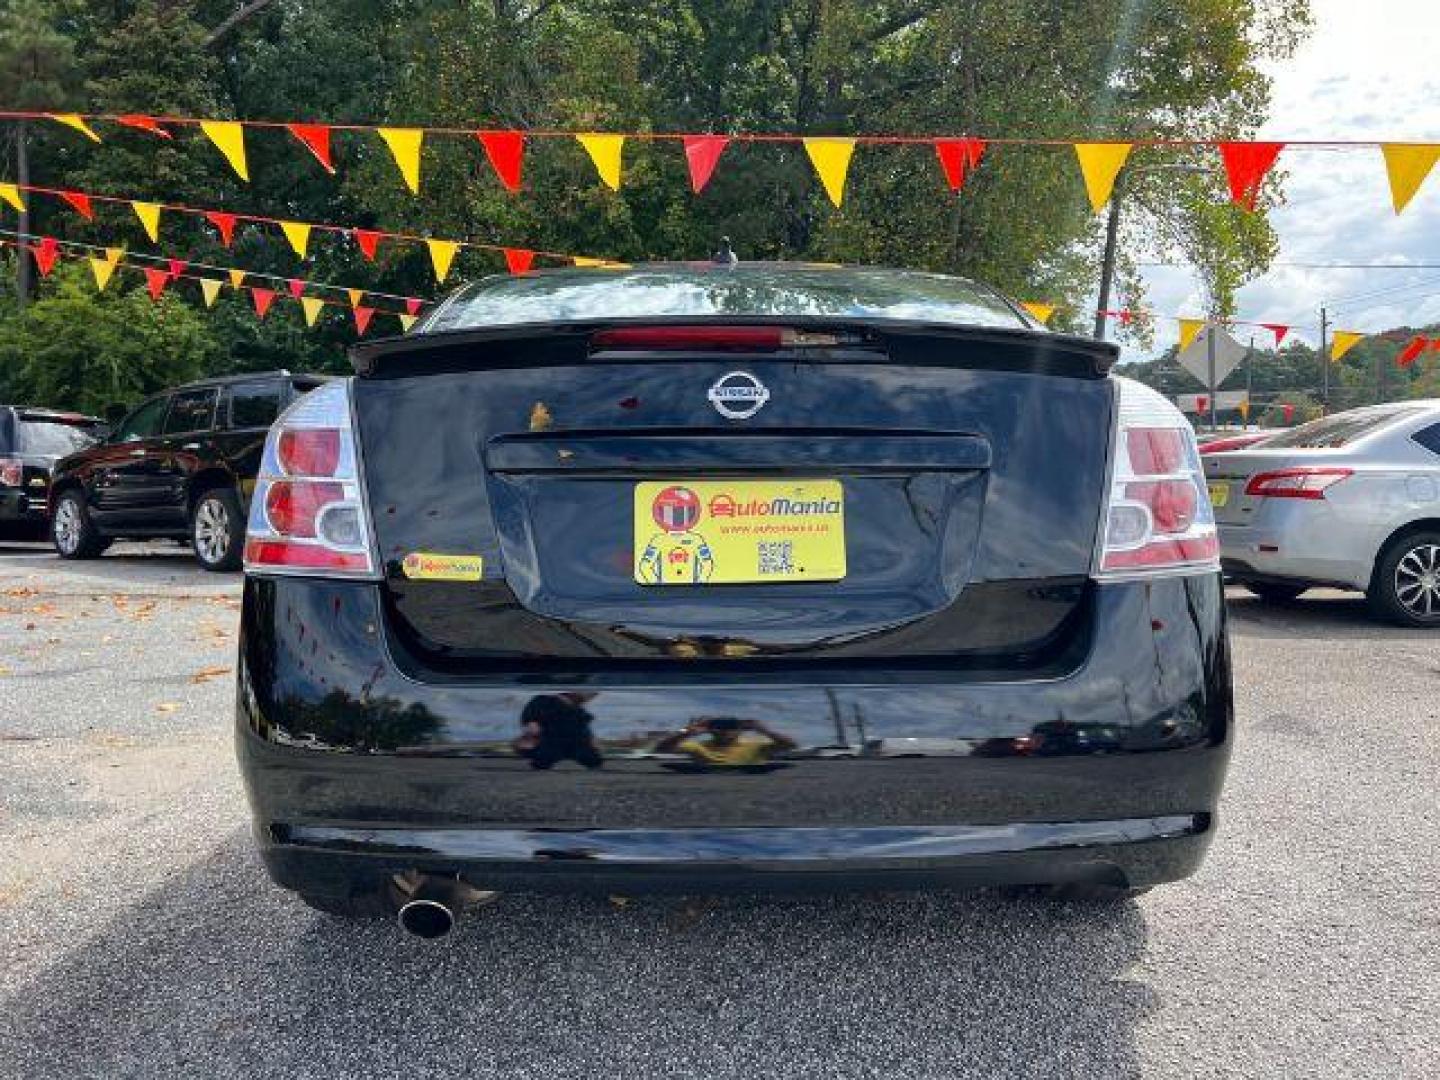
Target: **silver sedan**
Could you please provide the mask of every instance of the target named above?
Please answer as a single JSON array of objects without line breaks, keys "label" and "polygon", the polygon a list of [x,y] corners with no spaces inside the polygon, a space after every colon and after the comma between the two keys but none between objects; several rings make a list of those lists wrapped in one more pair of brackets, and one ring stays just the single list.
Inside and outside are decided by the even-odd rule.
[{"label": "silver sedan", "polygon": [[1376,614],[1401,624],[1440,628],[1440,400],[1423,400],[1364,407],[1313,421],[1243,450],[1203,455],[1205,472],[1218,523],[1223,566],[1228,576],[1263,598],[1289,601],[1311,586],[1322,585],[1365,591]]}]

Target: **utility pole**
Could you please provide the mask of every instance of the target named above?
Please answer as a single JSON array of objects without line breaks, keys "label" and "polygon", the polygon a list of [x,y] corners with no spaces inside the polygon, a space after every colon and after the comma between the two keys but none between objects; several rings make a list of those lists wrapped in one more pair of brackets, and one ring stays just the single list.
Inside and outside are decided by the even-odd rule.
[{"label": "utility pole", "polygon": [[1112,192],[1110,201],[1105,244],[1102,262],[1100,288],[1093,335],[1096,340],[1103,340],[1106,335],[1107,312],[1110,302],[1111,283],[1113,277],[1118,235],[1120,204],[1122,196],[1122,188],[1117,184]]},{"label": "utility pole", "polygon": [[1216,367],[1215,334],[1217,324],[1212,322],[1206,329],[1207,376],[1209,423],[1211,433],[1216,429]]},{"label": "utility pole", "polygon": [[1253,381],[1254,336],[1252,333],[1247,349],[1245,361],[1246,371],[1245,410],[1242,414],[1242,430],[1248,430],[1248,417],[1253,407],[1252,395]]},{"label": "utility pole", "polygon": [[1329,414],[1329,371],[1330,363],[1328,341],[1328,331],[1329,327],[1327,310],[1323,305],[1320,309],[1320,360],[1322,368],[1322,386],[1321,393],[1322,415]]},{"label": "utility pole", "polygon": [[[27,141],[27,124],[23,119],[15,123],[16,157],[16,181],[22,192],[22,201],[26,208],[19,211],[18,231],[24,238],[31,233],[29,206],[30,194],[27,190],[30,182]],[[32,292],[32,266],[30,257],[24,249],[16,245],[16,282],[17,306],[23,310]]]}]

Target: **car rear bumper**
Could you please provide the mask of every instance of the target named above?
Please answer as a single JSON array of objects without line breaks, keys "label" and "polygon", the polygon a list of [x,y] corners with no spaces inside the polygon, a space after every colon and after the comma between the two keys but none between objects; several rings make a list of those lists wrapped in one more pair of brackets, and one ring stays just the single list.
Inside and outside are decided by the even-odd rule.
[{"label": "car rear bumper", "polygon": [[[1085,881],[1144,886],[1193,873],[1209,842],[1231,739],[1232,711],[1222,589],[1213,576],[1096,586],[1083,655],[1066,674],[1051,678],[912,671],[857,682],[838,669],[824,680],[809,668],[792,683],[753,680],[738,663],[732,675],[687,678],[681,666],[644,681],[550,682],[539,677],[419,679],[396,659],[376,585],[252,578],[245,585],[236,740],[264,862],[281,885],[330,896],[367,888],[402,870],[455,874],[484,889],[616,891],[935,886]],[[794,748],[741,768],[701,768],[681,755],[655,752],[656,740],[696,716],[754,717],[794,742]],[[512,746],[527,702],[568,689],[589,691],[596,756],[567,756],[544,768]]]},{"label": "car rear bumper", "polygon": [[33,493],[17,488],[0,488],[0,523],[12,523],[35,524],[43,523],[46,517],[46,499],[44,491],[38,489]]},{"label": "car rear bumper", "polygon": [[1285,580],[1363,590],[1367,588],[1372,567],[1368,559],[1348,553],[1340,535],[1319,525],[1284,518],[1273,524],[1242,526],[1218,525],[1222,563],[1227,576],[1241,580]]}]

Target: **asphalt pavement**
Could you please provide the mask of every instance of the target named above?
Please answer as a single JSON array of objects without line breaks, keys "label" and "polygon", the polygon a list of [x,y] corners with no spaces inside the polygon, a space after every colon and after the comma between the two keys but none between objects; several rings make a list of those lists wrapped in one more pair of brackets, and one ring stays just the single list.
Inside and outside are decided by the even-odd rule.
[{"label": "asphalt pavement", "polygon": [[1008,899],[989,893],[629,900],[504,896],[437,943],[407,938],[388,922],[348,925],[314,913],[269,884],[251,850],[230,740],[238,577],[204,574],[176,544],[120,545],[93,564],[62,564],[38,547],[0,546],[0,1077],[727,1077],[1440,1077],[1440,636],[1373,625],[1359,599],[1325,591],[1279,608],[1231,591],[1239,734],[1219,835],[1200,875],[1113,908]]}]

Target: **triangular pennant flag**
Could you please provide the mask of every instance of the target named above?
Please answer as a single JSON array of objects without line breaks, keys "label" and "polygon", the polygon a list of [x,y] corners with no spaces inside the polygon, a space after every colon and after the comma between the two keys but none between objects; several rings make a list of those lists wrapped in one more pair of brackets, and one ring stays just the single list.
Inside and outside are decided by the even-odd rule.
[{"label": "triangular pennant flag", "polygon": [[279,225],[288,242],[296,253],[302,259],[306,257],[310,233],[312,228],[310,224],[290,221],[279,221]]},{"label": "triangular pennant flag", "polygon": [[94,220],[94,212],[89,195],[83,193],[70,191],[62,191],[58,193],[61,198],[83,217],[89,220]]},{"label": "triangular pennant flag", "polygon": [[25,204],[20,194],[18,186],[12,183],[0,183],[0,199],[12,206],[17,211],[24,212]]},{"label": "triangular pennant flag", "polygon": [[232,268],[227,271],[229,281],[233,289],[238,291],[242,286],[246,277],[246,273],[242,270]]},{"label": "triangular pennant flag", "polygon": [[401,325],[403,332],[407,332],[413,327],[417,320],[417,316],[403,313],[397,313],[397,317]]},{"label": "triangular pennant flag", "polygon": [[533,251],[526,249],[504,248],[504,255],[507,267],[511,274],[523,274],[529,271],[532,267],[535,255]]},{"label": "triangular pennant flag", "polygon": [[161,208],[159,204],[147,202],[132,201],[131,205],[151,242],[158,242],[158,231]]},{"label": "triangular pennant flag", "polygon": [[225,157],[233,169],[242,180],[249,181],[248,168],[246,157],[243,125],[233,121],[202,121],[200,125],[203,132]]},{"label": "triangular pennant flag", "polygon": [[438,282],[443,282],[446,278],[459,247],[458,242],[432,239],[426,239],[426,243],[429,251],[435,275]]},{"label": "triangular pennant flag", "polygon": [[1218,144],[1228,181],[1233,202],[1253,212],[1261,185],[1285,144],[1276,142],[1223,142]]},{"label": "triangular pennant flag", "polygon": [[482,130],[475,133],[481,143],[488,159],[499,180],[506,189],[513,192],[519,190],[521,185],[524,138],[523,133],[518,131],[490,131]]},{"label": "triangular pennant flag", "polygon": [[577,267],[591,268],[602,267],[606,266],[606,261],[602,259],[582,256],[572,256],[573,265]]},{"label": "triangular pennant flag", "polygon": [[188,265],[187,261],[176,258],[171,258],[167,260],[167,271],[169,276],[172,281],[178,279],[184,272]]},{"label": "triangular pennant flag", "polygon": [[1416,336],[1405,346],[1397,356],[1396,361],[1397,366],[1402,368],[1407,367],[1422,353],[1429,344],[1429,340],[1423,336]]},{"label": "triangular pennant flag", "polygon": [[254,307],[258,317],[264,319],[276,295],[273,290],[256,286],[252,286],[250,290]]},{"label": "triangular pennant flag", "polygon": [[80,114],[74,113],[50,113],[52,119],[83,134],[92,141],[98,143],[102,141],[99,135],[94,131]]},{"label": "triangular pennant flag", "polygon": [[148,132],[168,140],[174,136],[154,118],[149,116],[137,114],[128,114],[116,117],[116,122],[124,126]]},{"label": "triangular pennant flag", "polygon": [[1236,410],[1240,413],[1242,420],[1248,422],[1251,407],[1248,399],[1242,399],[1236,403]]},{"label": "triangular pennant flag", "polygon": [[1383,153],[1395,212],[1400,213],[1413,197],[1428,176],[1440,155],[1440,144],[1381,144]]},{"label": "triangular pennant flag", "polygon": [[832,203],[837,207],[841,206],[849,167],[855,145],[854,138],[805,138],[802,143]]},{"label": "triangular pennant flag", "polygon": [[1110,199],[1117,176],[1127,160],[1132,148],[1130,143],[1075,143],[1074,148],[1093,212],[1099,213]]},{"label": "triangular pennant flag", "polygon": [[223,283],[217,279],[201,277],[199,283],[206,308],[213,307],[217,300]]},{"label": "triangular pennant flag", "polygon": [[352,309],[359,306],[364,294],[363,290],[355,288],[350,288],[346,290],[347,296],[352,307]]},{"label": "triangular pennant flag", "polygon": [[1179,351],[1184,351],[1191,345],[1200,331],[1205,326],[1205,321],[1201,319],[1185,318],[1178,319],[1179,327]]},{"label": "triangular pennant flag", "polygon": [[935,147],[942,169],[952,191],[960,191],[963,187],[967,174],[978,166],[986,146],[985,140],[976,138],[936,139]]},{"label": "triangular pennant flag", "polygon": [[324,300],[316,297],[299,297],[306,324],[309,328],[314,326],[325,304]]},{"label": "triangular pennant flag", "polygon": [[413,316],[417,316],[423,304],[422,298],[412,297],[408,297],[405,301],[406,313]]},{"label": "triangular pennant flag", "polygon": [[698,195],[708,183],[722,154],[730,141],[729,137],[720,135],[683,136],[684,148],[693,192]]},{"label": "triangular pennant flag", "polygon": [[353,310],[353,315],[358,335],[363,335],[368,327],[370,321],[374,314],[375,309],[370,307],[356,306]]},{"label": "triangular pennant flag", "polygon": [[88,260],[99,291],[104,291],[112,277],[115,269],[115,264],[100,258],[91,257]]},{"label": "triangular pennant flag", "polygon": [[382,234],[375,231],[359,229],[351,229],[352,234],[366,259],[370,261],[374,260],[380,239]]},{"label": "triangular pennant flag", "polygon": [[1332,362],[1339,362],[1349,350],[1366,336],[1360,333],[1336,330],[1333,335],[1330,357]]},{"label": "triangular pennant flag", "polygon": [[1047,324],[1057,309],[1055,305],[1039,302],[1021,302],[1020,306],[1028,312],[1042,324]]},{"label": "triangular pennant flag", "polygon": [[287,286],[292,297],[298,300],[303,296],[307,284],[303,279],[291,278],[287,280]]},{"label": "triangular pennant flag", "polygon": [[144,267],[143,272],[146,278],[148,291],[152,300],[158,300],[168,284],[170,279],[168,270],[157,267]]},{"label": "triangular pennant flag", "polygon": [[42,237],[38,245],[30,248],[42,278],[49,275],[58,256],[59,248],[57,240],[53,237]]},{"label": "triangular pennant flag", "polygon": [[625,141],[625,135],[586,133],[574,136],[586,150],[601,180],[613,190],[618,190],[621,182],[623,148]]},{"label": "triangular pennant flag", "polygon": [[223,245],[228,248],[232,245],[237,219],[235,214],[219,211],[206,211],[205,216],[219,231]]},{"label": "triangular pennant flag", "polygon": [[413,194],[418,194],[420,182],[420,159],[424,133],[422,129],[410,128],[383,128],[377,128],[378,133],[387,144],[406,184]]},{"label": "triangular pennant flag", "polygon": [[113,267],[119,263],[124,254],[124,249],[117,247],[105,247],[105,260]]},{"label": "triangular pennant flag", "polygon": [[1291,328],[1287,324],[1275,324],[1261,323],[1262,328],[1270,330],[1274,336],[1275,344],[1277,350]]},{"label": "triangular pennant flag", "polygon": [[307,148],[327,172],[334,174],[335,170],[331,157],[330,142],[331,128],[324,124],[307,124],[291,123],[285,125],[288,131]]}]

